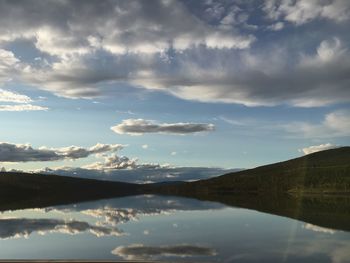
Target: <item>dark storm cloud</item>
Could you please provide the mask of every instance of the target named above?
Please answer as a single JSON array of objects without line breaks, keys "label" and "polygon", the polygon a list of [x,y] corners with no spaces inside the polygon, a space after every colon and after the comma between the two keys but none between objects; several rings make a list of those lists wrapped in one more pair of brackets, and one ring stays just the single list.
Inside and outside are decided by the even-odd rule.
[{"label": "dark storm cloud", "polygon": [[213,131],[216,127],[212,124],[196,123],[157,123],[153,121],[141,119],[129,119],[121,121],[122,123],[110,128],[115,132],[120,134],[141,135],[147,133],[157,133],[174,134],[178,134],[182,135],[187,134],[202,132],[206,132]]}]

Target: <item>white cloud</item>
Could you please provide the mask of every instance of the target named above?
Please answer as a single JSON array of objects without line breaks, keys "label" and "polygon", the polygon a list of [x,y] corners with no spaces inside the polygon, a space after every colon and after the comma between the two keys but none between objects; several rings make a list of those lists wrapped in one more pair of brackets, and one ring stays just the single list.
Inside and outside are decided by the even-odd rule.
[{"label": "white cloud", "polygon": [[264,8],[263,8],[269,18],[275,20],[282,19],[289,22],[293,23],[297,25],[301,25],[309,22],[316,19],[328,19],[337,22],[343,22],[350,19],[350,4],[348,0],[334,0],[330,1],[314,0],[298,0],[294,1],[286,0],[278,1],[280,0],[265,0]]},{"label": "white cloud", "polygon": [[25,95],[24,95],[6,90],[0,88],[0,102],[5,102],[22,103],[28,103],[32,102],[31,98]]},{"label": "white cloud", "polygon": [[[0,47],[0,81],[15,78],[25,83],[67,98],[94,98],[116,96],[126,87],[153,90],[166,92],[182,99],[206,102],[235,103],[251,106],[271,106],[282,104],[304,107],[320,106],[349,101],[350,54],[347,48],[347,39],[336,38],[329,40],[329,32],[317,36],[317,40],[286,44],[287,38],[279,43],[272,42],[265,46],[251,45],[257,38],[249,33],[241,33],[254,26],[248,24],[251,15],[260,12],[261,5],[248,5],[246,10],[240,8],[238,3],[231,3],[228,9],[224,3],[204,3],[203,15],[191,11],[190,4],[179,1],[75,1],[51,3],[27,0],[19,5],[8,2],[0,2]],[[267,0],[263,7],[273,21],[258,26],[263,29],[281,30],[288,21],[297,24],[303,24],[318,17],[331,19],[339,22],[349,20],[349,0],[321,1],[317,0],[303,1],[283,1]],[[15,57],[13,53],[5,49],[9,43],[26,40],[45,58],[34,63],[26,63]],[[315,48],[315,54],[310,56],[311,49]],[[319,41],[320,45],[316,47],[315,41]],[[38,19],[37,13],[44,14]],[[341,35],[334,32],[335,37]]]},{"label": "white cloud", "polygon": [[320,123],[298,122],[283,125],[283,128],[289,133],[293,134],[307,138],[322,138],[345,137],[350,136],[350,110],[340,110],[338,111],[332,112],[326,115],[323,121]]},{"label": "white cloud", "polygon": [[149,147],[149,145],[145,144],[143,145],[142,146],[143,149],[148,149]]},{"label": "white cloud", "polygon": [[[16,73],[19,63],[19,61],[11,51],[5,50],[0,48],[0,84],[2,84],[2,82],[10,81],[12,76],[15,75],[11,73]],[[16,94],[4,91],[5,90],[0,89],[0,97],[11,99],[18,99],[18,95],[17,97]],[[24,99],[23,97],[20,99]]]},{"label": "white cloud", "polygon": [[119,157],[118,155],[114,154],[113,155],[107,156],[104,157],[104,161],[102,162],[96,162],[82,167],[82,168],[92,170],[106,170],[125,169],[132,169],[138,167],[136,159],[129,159],[128,157],[124,156]]},{"label": "white cloud", "polygon": [[299,151],[304,153],[305,155],[321,151],[331,149],[338,147],[338,146],[333,145],[329,143],[325,143],[327,144],[316,145],[314,146],[310,146],[305,148],[299,149]]},{"label": "white cloud", "polygon": [[[5,50],[0,48],[0,86],[4,82],[8,82],[12,81],[12,78],[16,78],[28,70],[20,61],[11,51]],[[47,110],[47,107],[38,106],[30,104],[34,101],[29,97],[23,94],[0,88],[0,102],[20,103],[20,105],[0,105],[0,111],[30,111]]]},{"label": "white cloud", "polygon": [[12,111],[16,112],[23,111],[47,111],[49,108],[46,107],[29,104],[21,104],[17,105],[0,105],[0,111]]},{"label": "white cloud", "polygon": [[213,124],[197,123],[158,123],[151,120],[137,119],[128,119],[121,121],[123,122],[110,128],[114,131],[119,134],[142,135],[145,133],[155,133],[176,134],[182,135],[191,133],[206,132],[212,131],[216,128]]}]

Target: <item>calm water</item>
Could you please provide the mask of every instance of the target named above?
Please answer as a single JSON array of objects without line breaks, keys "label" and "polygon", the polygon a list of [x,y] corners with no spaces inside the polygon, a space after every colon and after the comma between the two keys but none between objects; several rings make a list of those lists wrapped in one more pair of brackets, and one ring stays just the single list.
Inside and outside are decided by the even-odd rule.
[{"label": "calm water", "polygon": [[197,200],[177,197],[149,196],[129,197],[38,209],[31,209],[1,212],[0,217],[0,257],[4,259],[113,259],[118,260],[127,259],[147,259],[177,261],[261,262],[350,262],[350,232],[331,229],[279,216],[259,212],[252,210],[235,208],[212,202],[202,202]]}]

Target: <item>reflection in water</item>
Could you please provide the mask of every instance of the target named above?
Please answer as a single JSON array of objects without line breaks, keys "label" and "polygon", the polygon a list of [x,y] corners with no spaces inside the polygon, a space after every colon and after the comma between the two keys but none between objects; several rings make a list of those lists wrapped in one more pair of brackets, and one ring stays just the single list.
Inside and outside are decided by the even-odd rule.
[{"label": "reflection in water", "polygon": [[134,209],[119,209],[111,207],[101,207],[103,208],[95,209],[90,209],[81,211],[81,213],[92,216],[93,217],[99,218],[103,218],[105,220],[101,221],[100,221],[96,224],[103,225],[110,225],[114,226],[121,223],[125,223],[132,220],[134,221],[138,220],[140,215],[156,215],[169,213],[169,212],[158,209],[153,211],[148,210]]},{"label": "reflection in water", "polygon": [[23,237],[28,238],[31,233],[36,232],[42,235],[49,233],[54,233],[75,234],[83,232],[88,231],[95,235],[99,237],[101,236],[108,235],[120,236],[122,233],[121,231],[115,228],[110,228],[99,226],[93,226],[86,222],[78,221],[70,220],[72,221],[67,221],[55,219],[38,219],[16,218],[10,218],[6,219],[0,219],[0,239],[15,238],[19,238]]},{"label": "reflection in water", "polygon": [[[195,199],[167,196],[144,195],[82,203],[38,209],[27,209],[0,213],[0,258],[13,259],[19,258],[92,259],[161,260],[184,261],[255,262],[333,262],[338,263],[347,262],[350,255],[349,213],[347,209],[348,203],[341,203],[339,198],[322,201],[314,199],[298,200],[298,217],[293,212],[297,201],[280,199],[269,202],[241,197],[219,200],[215,197],[216,202],[200,201]],[[259,210],[265,213],[245,209],[244,207]],[[38,246],[43,251],[36,253]],[[290,218],[299,218],[300,222]]]},{"label": "reflection in water", "polygon": [[133,244],[128,246],[120,246],[114,249],[111,253],[121,257],[128,260],[141,260],[154,259],[158,256],[177,256],[181,257],[202,256],[215,256],[217,252],[213,249],[208,247],[201,246],[187,245],[162,246],[147,246],[140,244]]},{"label": "reflection in water", "polygon": [[303,228],[309,230],[316,232],[318,232],[330,234],[335,234],[336,232],[336,230],[322,227],[318,226],[308,223],[303,225]]}]

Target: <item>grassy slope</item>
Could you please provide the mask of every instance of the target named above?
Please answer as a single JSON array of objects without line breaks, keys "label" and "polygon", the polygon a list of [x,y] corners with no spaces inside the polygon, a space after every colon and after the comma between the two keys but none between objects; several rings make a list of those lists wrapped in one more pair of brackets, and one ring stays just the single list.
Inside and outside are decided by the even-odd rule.
[{"label": "grassy slope", "polygon": [[253,193],[259,192],[264,193],[302,192],[317,193],[350,193],[350,147],[343,147],[319,152],[283,162],[263,166],[238,172],[226,174],[215,178],[173,186],[164,186],[160,191],[176,194],[181,194],[186,193],[190,195],[195,192],[210,193],[226,193],[230,192]]}]

